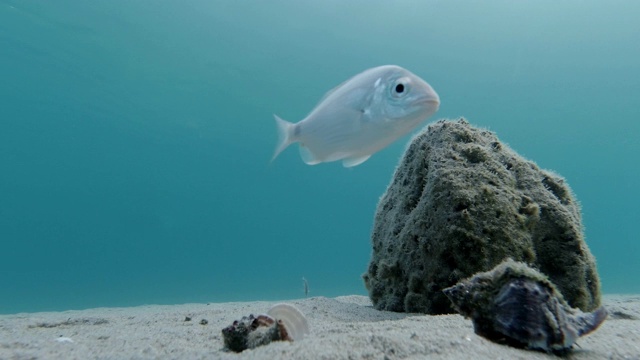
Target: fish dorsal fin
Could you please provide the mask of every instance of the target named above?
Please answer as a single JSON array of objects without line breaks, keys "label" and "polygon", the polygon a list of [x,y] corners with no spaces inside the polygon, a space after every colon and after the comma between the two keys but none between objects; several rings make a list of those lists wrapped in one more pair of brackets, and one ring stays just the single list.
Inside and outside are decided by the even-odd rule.
[{"label": "fish dorsal fin", "polygon": [[[313,109],[310,114],[316,111],[320,106],[324,102],[335,93],[339,90],[343,88],[349,83],[355,79],[360,77],[361,78],[365,76],[372,71],[378,70],[380,68],[373,68],[360,73],[355,75],[336,86],[324,94],[324,96],[318,101]],[[374,84],[374,89],[378,88],[382,80],[382,77],[378,77]],[[360,92],[364,91],[366,92],[371,89],[365,88],[361,88]],[[362,104],[358,103],[358,109],[359,111]],[[372,99],[369,96],[368,103]],[[357,88],[352,88],[348,90],[353,90]],[[348,93],[341,95],[349,95]]]},{"label": "fish dorsal fin", "polygon": [[353,167],[363,163],[364,162],[369,159],[371,155],[364,155],[366,156],[361,156],[349,157],[342,160],[343,166],[346,167]]},{"label": "fish dorsal fin", "polygon": [[322,98],[318,101],[314,107],[314,109],[318,107],[321,104],[337,90],[341,88],[344,85],[349,82],[352,78],[349,79],[341,83],[335,87],[325,93]]},{"label": "fish dorsal fin", "polygon": [[306,164],[311,165],[315,165],[320,163],[321,162],[308,148],[301,144],[300,143],[299,149],[300,155],[302,159]]},{"label": "fish dorsal fin", "polygon": [[[373,69],[369,69],[369,70],[363,72],[355,75],[349,78],[333,88],[325,93],[323,97],[319,100],[314,108],[315,109],[334,93],[348,83],[354,79],[368,72]],[[382,78],[378,78],[375,83],[376,88],[378,86]]]}]

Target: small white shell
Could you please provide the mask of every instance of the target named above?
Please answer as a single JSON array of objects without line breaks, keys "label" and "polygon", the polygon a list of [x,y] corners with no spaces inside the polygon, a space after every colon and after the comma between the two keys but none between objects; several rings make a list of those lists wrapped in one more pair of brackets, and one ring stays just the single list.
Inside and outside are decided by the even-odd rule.
[{"label": "small white shell", "polygon": [[309,334],[309,327],[308,322],[304,314],[299,309],[292,305],[283,303],[275,305],[268,310],[267,314],[277,320],[281,320],[285,327],[290,337],[295,341],[303,339],[305,334]]}]

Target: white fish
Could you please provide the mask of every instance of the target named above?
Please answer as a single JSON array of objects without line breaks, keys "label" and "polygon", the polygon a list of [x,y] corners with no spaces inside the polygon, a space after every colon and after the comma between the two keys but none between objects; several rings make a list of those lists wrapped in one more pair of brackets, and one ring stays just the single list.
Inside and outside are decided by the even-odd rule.
[{"label": "white fish", "polygon": [[413,130],[427,118],[436,112],[440,104],[439,96],[427,82],[407,70],[395,65],[387,65],[369,69],[353,77],[327,93],[307,117],[295,124],[285,121],[274,114],[278,130],[279,140],[272,161],[286,148],[293,143],[299,142],[301,157],[306,164],[313,165],[324,162],[342,160],[344,167],[351,167],[361,164],[372,155]]}]

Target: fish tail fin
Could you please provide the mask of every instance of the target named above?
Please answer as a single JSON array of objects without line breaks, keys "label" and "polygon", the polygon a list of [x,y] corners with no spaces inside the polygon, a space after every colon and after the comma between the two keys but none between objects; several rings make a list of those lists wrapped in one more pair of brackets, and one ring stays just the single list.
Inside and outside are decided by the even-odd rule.
[{"label": "fish tail fin", "polygon": [[274,118],[276,122],[277,129],[278,135],[278,142],[275,150],[271,160],[272,161],[286,148],[293,142],[292,137],[292,130],[295,124],[286,121],[274,114]]}]

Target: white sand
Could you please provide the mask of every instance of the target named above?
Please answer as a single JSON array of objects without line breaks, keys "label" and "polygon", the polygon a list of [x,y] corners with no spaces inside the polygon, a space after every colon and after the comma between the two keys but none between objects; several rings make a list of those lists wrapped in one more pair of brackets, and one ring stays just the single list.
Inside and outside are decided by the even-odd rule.
[{"label": "white sand", "polygon": [[[376,311],[372,308],[367,297],[360,296],[347,296],[335,298],[317,297],[290,301],[308,316],[312,334],[298,342],[277,342],[238,354],[224,351],[221,330],[242,316],[266,312],[273,302],[190,304],[170,306],[145,306],[130,308],[101,308],[88,310],[42,313],[27,313],[0,316],[0,359],[402,359],[406,358],[421,359],[552,359],[554,355],[539,352],[522,350],[496,344],[474,334],[471,321],[458,315],[430,316]],[[569,359],[640,359],[640,296],[606,296],[604,302],[610,313],[608,320],[594,333],[580,339]],[[206,319],[208,324],[200,325],[201,319]],[[184,321],[188,315],[192,321]]]}]

